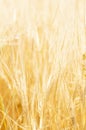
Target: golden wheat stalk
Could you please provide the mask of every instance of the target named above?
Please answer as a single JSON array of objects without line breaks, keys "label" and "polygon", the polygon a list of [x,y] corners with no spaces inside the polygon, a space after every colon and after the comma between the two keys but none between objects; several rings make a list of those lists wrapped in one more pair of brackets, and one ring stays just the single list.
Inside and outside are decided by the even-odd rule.
[{"label": "golden wheat stalk", "polygon": [[0,130],[86,130],[86,46],[86,8],[85,10],[86,5],[85,0],[59,0],[21,0],[12,0],[4,0],[0,2],[0,9],[3,11],[0,11],[0,74]]}]

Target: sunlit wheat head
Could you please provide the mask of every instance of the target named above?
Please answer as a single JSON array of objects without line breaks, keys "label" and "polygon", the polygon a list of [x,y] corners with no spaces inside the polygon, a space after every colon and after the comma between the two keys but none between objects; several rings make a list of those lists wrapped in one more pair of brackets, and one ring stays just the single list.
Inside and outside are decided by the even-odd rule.
[{"label": "sunlit wheat head", "polygon": [[84,0],[21,0],[0,0],[0,63],[0,130],[86,130],[86,1]]}]

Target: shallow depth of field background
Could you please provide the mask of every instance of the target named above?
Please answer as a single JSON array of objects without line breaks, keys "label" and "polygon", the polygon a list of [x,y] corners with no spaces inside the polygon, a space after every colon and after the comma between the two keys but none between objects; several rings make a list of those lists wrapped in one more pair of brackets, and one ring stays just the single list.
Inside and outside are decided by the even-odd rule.
[{"label": "shallow depth of field background", "polygon": [[86,1],[84,0],[0,0],[0,130],[86,130]]}]

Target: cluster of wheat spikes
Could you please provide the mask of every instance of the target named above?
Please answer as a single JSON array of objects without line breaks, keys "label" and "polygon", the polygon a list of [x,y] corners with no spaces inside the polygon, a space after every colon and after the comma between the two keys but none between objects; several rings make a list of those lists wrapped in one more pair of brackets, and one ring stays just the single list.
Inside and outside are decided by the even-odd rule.
[{"label": "cluster of wheat spikes", "polygon": [[86,8],[86,0],[0,0],[0,63],[0,130],[86,130]]}]

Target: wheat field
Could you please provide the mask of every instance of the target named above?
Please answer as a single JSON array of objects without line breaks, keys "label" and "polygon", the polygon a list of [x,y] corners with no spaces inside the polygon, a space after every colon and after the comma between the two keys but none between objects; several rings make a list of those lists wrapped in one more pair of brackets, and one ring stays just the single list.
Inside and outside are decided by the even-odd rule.
[{"label": "wheat field", "polygon": [[0,0],[0,130],[86,130],[86,0]]}]

